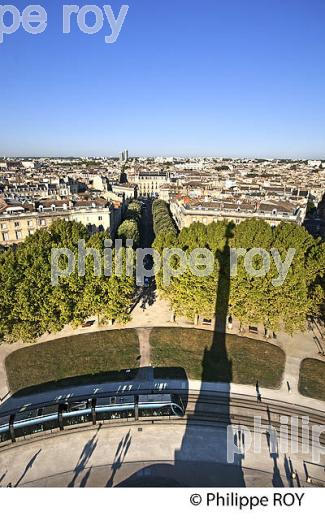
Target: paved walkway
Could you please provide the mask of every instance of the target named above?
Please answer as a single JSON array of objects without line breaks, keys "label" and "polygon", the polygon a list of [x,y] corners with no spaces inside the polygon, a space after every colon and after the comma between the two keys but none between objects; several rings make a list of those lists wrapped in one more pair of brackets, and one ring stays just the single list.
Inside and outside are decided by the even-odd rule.
[{"label": "paved walkway", "polygon": [[317,329],[313,326],[305,333],[299,333],[292,336],[282,333],[278,334],[278,341],[286,353],[286,362],[283,381],[281,390],[296,396],[300,395],[298,391],[300,365],[303,359],[308,358],[318,359],[324,361],[324,357],[320,355],[320,350],[319,345],[324,342]]},{"label": "paved walkway", "polygon": [[[196,487],[200,485],[211,487],[238,486],[255,487],[269,487],[296,486],[299,477],[299,484],[306,487],[306,471],[316,485],[324,484],[324,470],[325,456],[321,455],[319,464],[310,463],[312,454],[298,452],[287,445],[284,452],[281,448],[281,436],[277,437],[278,453],[272,456],[266,434],[256,433],[256,442],[261,444],[261,449],[254,450],[254,446],[247,442],[241,444],[241,454],[235,457],[235,463],[228,462],[226,457],[229,438],[224,428],[180,422],[160,424],[141,424],[141,428],[134,423],[117,427],[91,427],[77,431],[66,432],[41,438],[34,438],[33,442],[20,443],[0,451],[0,486],[47,486],[56,487],[115,486],[131,478],[143,484],[147,480],[154,482],[164,478],[179,485]],[[297,479],[293,482],[291,465],[297,475]],[[237,445],[235,429],[233,430],[234,441]]]},{"label": "paved walkway", "polygon": [[149,339],[150,338],[151,328],[139,328],[137,329],[138,339],[139,337],[140,355],[141,359],[140,360],[140,367],[147,367],[151,366],[151,347]]}]

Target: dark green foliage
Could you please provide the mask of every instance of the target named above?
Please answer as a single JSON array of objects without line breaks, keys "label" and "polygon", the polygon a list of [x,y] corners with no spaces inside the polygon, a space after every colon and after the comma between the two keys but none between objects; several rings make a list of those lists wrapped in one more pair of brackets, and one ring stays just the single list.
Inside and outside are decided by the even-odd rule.
[{"label": "dark green foliage", "polygon": [[139,246],[140,240],[140,223],[141,221],[142,207],[139,201],[134,200],[129,203],[124,219],[122,223],[119,227],[117,231],[117,237],[123,240],[124,245],[127,240],[132,240],[135,248]]},{"label": "dark green foliage", "polygon": [[[57,220],[47,229],[37,231],[33,236],[29,237],[15,250],[11,249],[0,255],[0,335],[10,341],[31,341],[46,332],[57,332],[71,322],[79,324],[89,317],[96,315],[106,319],[115,319],[123,322],[128,319],[128,309],[131,303],[134,289],[134,279],[124,275],[120,277],[112,276],[94,276],[94,262],[91,256],[86,257],[85,276],[79,276],[77,266],[78,240],[85,240],[85,246],[94,248],[103,253],[104,239],[108,238],[103,232],[89,237],[86,229],[82,224]],[[68,248],[75,256],[76,260],[73,273],[66,277],[60,277],[58,284],[53,285],[51,278],[51,255],[54,248]],[[62,255],[62,263],[66,260]]]},{"label": "dark green foliage", "polygon": [[[290,333],[304,329],[307,315],[319,316],[324,310],[325,245],[319,239],[315,240],[305,229],[294,224],[284,223],[274,229],[266,222],[254,219],[249,219],[236,226],[232,223],[218,222],[206,226],[200,223],[194,223],[188,228],[184,228],[178,236],[172,234],[160,235],[156,238],[155,245],[162,254],[164,247],[181,248],[188,255],[196,248],[207,248],[212,252],[215,260],[213,272],[207,277],[198,277],[188,268],[184,274],[173,277],[169,286],[164,285],[162,270],[156,277],[158,288],[162,296],[168,299],[177,314],[193,319],[197,315],[210,319],[214,316],[222,314],[222,309],[216,309],[217,293],[221,294],[224,289],[223,285],[230,285],[226,312],[235,316],[242,324],[251,325],[262,323],[268,329],[276,331],[283,328]],[[261,248],[270,253],[273,248],[277,250],[284,261],[290,248],[295,250],[294,257],[283,284],[276,286],[273,282],[279,276],[275,263],[271,259],[271,268],[267,275],[262,277],[253,276],[247,272],[242,256],[238,260],[238,274],[230,279],[229,268],[229,248],[242,248],[248,251],[254,248]],[[254,258],[254,268],[260,269],[262,260],[258,256]]]},{"label": "dark green foliage", "polygon": [[170,212],[169,205],[165,201],[159,200],[155,200],[152,207],[153,217],[153,226],[155,235],[157,236],[162,233],[165,234],[169,234],[177,236],[177,228],[175,223],[172,217]]}]

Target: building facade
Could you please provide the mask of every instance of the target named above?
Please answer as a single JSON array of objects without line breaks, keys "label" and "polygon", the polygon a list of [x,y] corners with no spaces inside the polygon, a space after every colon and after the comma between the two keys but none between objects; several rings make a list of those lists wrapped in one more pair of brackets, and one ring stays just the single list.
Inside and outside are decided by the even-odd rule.
[{"label": "building facade", "polygon": [[158,196],[161,186],[169,182],[170,174],[167,172],[141,172],[134,175],[133,181],[137,186],[138,196],[149,197]]},{"label": "building facade", "polygon": [[101,201],[81,201],[73,205],[68,201],[52,201],[50,205],[48,200],[46,205],[39,205],[37,209],[31,210],[25,207],[9,205],[0,209],[0,245],[7,246],[20,243],[38,230],[49,227],[55,220],[62,219],[66,221],[72,221],[79,222],[85,226],[91,234],[100,231],[108,231],[111,237],[114,237],[117,228],[121,220],[121,210],[113,204]]},{"label": "building facade", "polygon": [[282,222],[290,222],[298,225],[302,225],[304,221],[306,212],[303,208],[287,203],[280,204],[268,202],[257,204],[243,202],[236,204],[234,203],[201,201],[197,202],[186,200],[174,199],[170,205],[171,212],[175,221],[180,230],[188,226],[195,222],[200,222],[207,225],[213,222],[227,220],[239,225],[242,221],[253,218],[264,220],[274,227],[278,225]]}]

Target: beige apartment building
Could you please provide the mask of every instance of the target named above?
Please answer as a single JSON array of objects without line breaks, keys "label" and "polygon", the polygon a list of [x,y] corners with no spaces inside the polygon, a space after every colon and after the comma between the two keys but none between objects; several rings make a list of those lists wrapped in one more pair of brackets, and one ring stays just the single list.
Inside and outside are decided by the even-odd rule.
[{"label": "beige apartment building", "polygon": [[138,196],[142,196],[147,197],[156,196],[160,193],[160,188],[165,184],[169,182],[170,176],[168,172],[140,172],[142,173],[137,173],[133,176],[130,176],[130,180],[137,185]]},{"label": "beige apartment building", "polygon": [[68,221],[73,221],[83,223],[91,233],[99,231],[109,231],[111,237],[114,237],[117,228],[121,220],[121,210],[119,205],[110,204],[100,199],[96,201],[79,201],[73,204],[68,201],[47,201],[36,210],[17,205],[16,206],[3,204],[0,208],[0,245],[7,246],[19,243],[31,235],[37,230],[49,227],[54,220],[61,219]]},{"label": "beige apartment building", "polygon": [[222,201],[223,202],[203,201],[194,201],[179,199],[174,199],[170,205],[171,212],[179,228],[189,227],[193,222],[200,222],[206,225],[215,222],[225,220],[232,221],[237,224],[250,218],[254,218],[264,220],[273,227],[278,225],[282,222],[291,222],[301,226],[305,218],[306,209],[288,202],[276,202],[270,201],[257,204],[248,202],[241,202],[237,203]]}]

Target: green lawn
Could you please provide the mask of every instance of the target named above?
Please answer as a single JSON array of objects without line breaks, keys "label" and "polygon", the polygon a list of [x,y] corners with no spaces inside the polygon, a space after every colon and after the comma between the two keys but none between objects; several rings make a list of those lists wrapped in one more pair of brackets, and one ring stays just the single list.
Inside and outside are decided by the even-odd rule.
[{"label": "green lawn", "polygon": [[151,331],[150,341],[152,348],[152,365],[159,367],[183,367],[190,379],[200,379],[211,382],[230,382],[255,385],[258,380],[261,387],[270,388],[279,388],[282,380],[285,362],[285,353],[281,348],[262,341],[232,335],[214,334],[209,331],[194,329],[156,328]]},{"label": "green lawn", "polygon": [[301,364],[300,368],[299,385],[299,392],[304,396],[322,400],[325,401],[325,362],[320,360],[314,359],[304,359]]},{"label": "green lawn", "polygon": [[[73,384],[80,384],[102,380],[108,377],[107,372],[116,371],[123,369],[138,367],[139,346],[136,331],[127,329],[119,331],[107,331],[73,336],[26,347],[16,351],[6,358],[6,370],[11,392],[15,392],[20,389],[50,383],[47,388]],[[111,374],[110,379],[119,378],[118,374]]]}]

